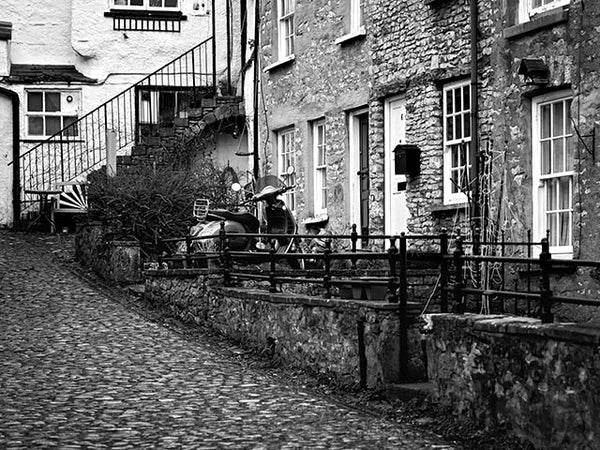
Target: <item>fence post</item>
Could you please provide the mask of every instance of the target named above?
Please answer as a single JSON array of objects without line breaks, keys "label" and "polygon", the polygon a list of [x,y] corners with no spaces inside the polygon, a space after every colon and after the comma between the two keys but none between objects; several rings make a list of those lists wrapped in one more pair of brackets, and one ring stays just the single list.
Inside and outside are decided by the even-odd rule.
[{"label": "fence post", "polygon": [[400,235],[399,276],[399,314],[400,362],[400,381],[407,381],[408,361],[409,357],[408,352],[408,319],[407,296],[407,239],[404,232]]},{"label": "fence post", "polygon": [[190,262],[191,262],[190,258],[191,252],[192,240],[190,235],[186,235],[186,253],[184,263],[185,261],[185,268],[190,268]]},{"label": "fence post", "polygon": [[223,269],[223,282],[225,286],[230,285],[230,275],[228,255],[229,250],[228,246],[229,246],[225,228],[225,221],[221,221],[219,236],[220,242],[220,254],[221,262]]},{"label": "fence post", "polygon": [[389,294],[388,301],[391,303],[398,303],[398,297],[397,293],[398,287],[397,266],[398,254],[398,250],[395,243],[397,238],[391,237],[390,240],[390,246],[388,250],[389,270]]},{"label": "fence post", "polygon": [[448,254],[448,234],[446,230],[443,230],[440,240],[440,255],[441,259],[440,266],[440,310],[443,314],[448,312],[448,295],[447,291],[448,283],[448,262],[446,258]]},{"label": "fence post", "polygon": [[464,254],[462,237],[459,235],[456,239],[455,243],[456,247],[454,254],[455,275],[454,294],[454,299],[456,303],[456,312],[462,315],[465,311],[466,307],[464,300],[462,291],[464,287],[463,272],[463,266],[464,262],[463,258]]},{"label": "fence post", "polygon": [[277,292],[276,279],[275,280],[276,272],[276,249],[275,245],[276,241],[272,238],[270,241],[270,249],[269,253],[270,269],[269,275],[270,285],[269,292],[273,293]]},{"label": "fence post", "polygon": [[331,298],[331,261],[330,256],[331,252],[331,241],[327,240],[325,243],[325,249],[323,253],[324,267],[323,285],[325,290],[323,297],[327,299]]},{"label": "fence post", "polygon": [[549,243],[547,237],[541,240],[542,250],[540,257],[541,281],[540,303],[541,309],[542,310],[541,317],[542,323],[552,323],[554,319],[551,309],[552,305],[552,292],[550,288],[550,273],[552,264],[550,251],[549,250]]},{"label": "fence post", "polygon": [[[357,225],[355,224],[352,225],[351,240],[351,251],[352,253],[356,253],[357,249],[357,242],[358,240]],[[351,259],[352,269],[356,269],[357,258],[353,257]]]}]

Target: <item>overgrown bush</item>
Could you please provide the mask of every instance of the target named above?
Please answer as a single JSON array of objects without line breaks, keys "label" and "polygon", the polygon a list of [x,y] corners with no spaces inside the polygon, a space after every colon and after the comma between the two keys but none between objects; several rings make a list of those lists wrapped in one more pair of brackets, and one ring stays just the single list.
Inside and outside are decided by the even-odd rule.
[{"label": "overgrown bush", "polygon": [[134,172],[121,173],[113,178],[107,178],[103,171],[90,175],[89,199],[92,218],[117,225],[121,233],[140,241],[144,250],[148,253],[156,253],[160,251],[158,238],[165,239],[184,236],[196,222],[192,215],[194,199],[205,198],[210,200],[211,208],[227,208],[233,204],[234,193],[230,189],[231,179],[210,158],[205,157],[191,169],[141,167]]}]

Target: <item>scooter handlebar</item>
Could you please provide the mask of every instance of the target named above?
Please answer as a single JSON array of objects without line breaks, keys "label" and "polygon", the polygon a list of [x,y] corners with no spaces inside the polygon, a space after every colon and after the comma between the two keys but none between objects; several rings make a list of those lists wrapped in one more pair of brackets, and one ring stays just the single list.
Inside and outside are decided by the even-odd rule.
[{"label": "scooter handlebar", "polygon": [[249,200],[255,202],[256,202],[264,200],[266,198],[271,197],[275,197],[284,193],[294,188],[295,184],[290,186],[286,186],[265,192],[262,192],[258,194],[256,194]]}]

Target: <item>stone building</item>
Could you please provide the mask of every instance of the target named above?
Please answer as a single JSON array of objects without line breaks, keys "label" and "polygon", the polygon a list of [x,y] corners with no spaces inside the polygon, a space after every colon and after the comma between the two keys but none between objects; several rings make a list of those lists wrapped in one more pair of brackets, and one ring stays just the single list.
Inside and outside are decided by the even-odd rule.
[{"label": "stone building", "polygon": [[[533,241],[539,242],[548,233],[552,253],[558,257],[581,257],[594,250],[596,195],[595,135],[598,109],[595,58],[599,35],[594,26],[600,7],[592,2],[556,0],[504,0],[477,2],[476,69],[477,134],[471,132],[472,69],[471,1],[421,0],[387,1],[262,1],[261,15],[262,87],[265,108],[261,112],[263,161],[265,169],[282,174],[291,163],[296,168],[294,206],[300,219],[328,218],[328,229],[344,232],[352,222],[371,232],[438,233],[442,228],[467,230],[478,217],[484,239],[498,239],[503,231],[507,240],[524,241],[530,229]],[[395,149],[399,143],[404,157],[417,160],[417,165],[396,173]],[[478,177],[474,172],[475,151],[478,155]]]},{"label": "stone building", "polygon": [[[207,0],[89,0],[39,1],[7,0],[4,4],[0,31],[0,226],[10,225],[14,221],[13,200],[20,196],[12,191],[19,188],[23,197],[23,181],[13,189],[14,173],[9,163],[71,124],[156,70],[213,36],[218,36],[215,58],[219,95],[241,95],[242,49],[240,38],[241,10],[239,0],[226,6],[224,2]],[[174,92],[160,92],[159,85],[154,91],[142,95],[135,107],[137,122],[150,122],[164,115],[188,116],[181,106],[183,96]],[[247,157],[239,158],[233,154],[248,152],[230,134],[221,138],[223,163],[247,168]],[[78,138],[83,141],[86,130],[79,126],[72,126],[73,137],[67,133],[70,146]],[[180,62],[179,68],[172,67],[167,77],[186,71]],[[208,48],[202,57],[210,61],[212,49]],[[35,163],[41,162],[46,155],[38,155]],[[228,27],[234,34],[226,38]],[[191,57],[184,60],[191,64]]]}]

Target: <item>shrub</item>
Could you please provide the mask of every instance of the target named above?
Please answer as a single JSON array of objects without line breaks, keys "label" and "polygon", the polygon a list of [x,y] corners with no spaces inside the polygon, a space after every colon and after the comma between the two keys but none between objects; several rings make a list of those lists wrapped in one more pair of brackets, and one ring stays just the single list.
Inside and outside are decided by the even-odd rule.
[{"label": "shrub", "polygon": [[230,188],[230,178],[209,157],[204,157],[191,169],[166,167],[154,168],[150,166],[138,168],[135,172],[125,172],[109,179],[102,171],[89,176],[89,199],[92,218],[118,224],[120,233],[140,241],[144,250],[148,253],[158,253],[158,237],[165,239],[184,236],[196,222],[192,215],[194,199],[205,198],[210,200],[211,208],[228,208],[233,204],[234,194]]}]

